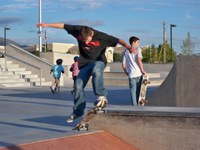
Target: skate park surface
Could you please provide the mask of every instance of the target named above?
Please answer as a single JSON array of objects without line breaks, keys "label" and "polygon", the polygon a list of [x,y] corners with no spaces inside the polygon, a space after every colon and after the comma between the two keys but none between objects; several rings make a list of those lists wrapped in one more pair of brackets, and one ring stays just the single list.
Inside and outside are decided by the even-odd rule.
[{"label": "skate park surface", "polygon": [[[186,150],[191,149],[196,150],[200,147],[200,143],[196,139],[200,139],[200,120],[199,97],[198,93],[200,89],[198,83],[200,68],[200,60],[198,56],[190,57],[179,57],[173,67],[167,78],[160,87],[148,87],[147,96],[150,102],[145,106],[131,106],[128,87],[107,87],[109,104],[104,113],[99,113],[92,119],[89,131],[73,131],[72,129],[80,119],[70,124],[66,123],[67,116],[72,112],[73,106],[73,96],[71,93],[71,87],[62,87],[60,93],[54,94],[50,92],[49,87],[38,87],[22,89],[23,88],[0,88],[0,150],[28,150],[37,149],[62,150],[66,149],[75,150],[81,149],[89,150],[102,149],[109,150],[111,149],[116,150],[120,149],[131,150],[137,149],[146,150],[167,150],[171,149],[178,150]],[[87,109],[91,108],[95,99],[92,89],[89,87],[85,89],[85,93],[87,104]]]}]

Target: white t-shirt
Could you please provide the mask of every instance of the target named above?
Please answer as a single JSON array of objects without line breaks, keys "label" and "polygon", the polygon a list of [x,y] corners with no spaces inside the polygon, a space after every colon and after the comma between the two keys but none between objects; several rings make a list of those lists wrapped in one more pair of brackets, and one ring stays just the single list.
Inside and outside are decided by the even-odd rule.
[{"label": "white t-shirt", "polygon": [[142,56],[141,49],[139,46],[137,49],[138,54],[130,53],[128,49],[125,49],[124,53],[123,51],[122,62],[125,66],[126,64],[126,69],[128,73],[129,78],[138,77],[142,75],[140,68],[139,69],[138,57],[142,59]]}]

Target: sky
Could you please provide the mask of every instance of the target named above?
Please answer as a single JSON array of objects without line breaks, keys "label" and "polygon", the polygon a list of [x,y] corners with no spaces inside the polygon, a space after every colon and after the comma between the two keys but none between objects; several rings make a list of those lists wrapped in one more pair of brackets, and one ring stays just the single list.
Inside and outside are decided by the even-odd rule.
[{"label": "sky", "polygon": [[[156,46],[163,43],[163,21],[165,21],[166,37],[168,43],[170,44],[170,23],[177,26],[172,28],[172,39],[173,47],[178,54],[182,51],[181,46],[186,38],[188,32],[190,33],[192,42],[195,44],[194,53],[200,53],[200,0],[137,0],[139,1],[131,0],[42,0],[42,23],[52,23],[59,22],[78,25],[87,25],[93,28],[124,40],[127,42],[131,36],[136,36],[140,38],[140,46],[151,46],[153,43]],[[0,37],[4,37],[4,27],[8,27],[11,29],[6,31],[7,38],[15,41],[21,44],[31,45],[38,44],[38,29],[36,25],[39,21],[39,0],[0,0]],[[46,28],[47,36],[48,36],[47,41],[49,43],[55,42],[66,43],[72,43],[77,44],[76,40],[63,29]],[[44,32],[45,28],[43,28],[43,44],[44,42]]]}]

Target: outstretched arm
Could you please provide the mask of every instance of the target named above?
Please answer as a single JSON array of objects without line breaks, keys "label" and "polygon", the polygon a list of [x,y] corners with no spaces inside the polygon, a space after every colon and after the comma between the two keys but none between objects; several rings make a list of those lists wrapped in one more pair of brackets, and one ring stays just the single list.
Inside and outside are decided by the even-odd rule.
[{"label": "outstretched arm", "polygon": [[134,53],[137,54],[137,50],[133,47],[132,47],[123,40],[121,39],[119,39],[118,43],[129,50],[130,53]]},{"label": "outstretched arm", "polygon": [[40,26],[43,27],[49,27],[63,29],[64,27],[64,23],[38,23],[37,26],[40,27]]}]

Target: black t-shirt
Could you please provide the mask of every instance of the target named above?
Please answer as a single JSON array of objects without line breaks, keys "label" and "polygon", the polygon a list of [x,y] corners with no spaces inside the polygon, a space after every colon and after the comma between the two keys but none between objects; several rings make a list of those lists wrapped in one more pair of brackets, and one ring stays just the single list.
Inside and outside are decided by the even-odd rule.
[{"label": "black t-shirt", "polygon": [[91,42],[87,44],[81,40],[80,32],[83,27],[84,26],[74,25],[70,25],[66,24],[65,23],[64,28],[66,31],[77,39],[80,53],[79,66],[80,69],[89,63],[96,60],[103,61],[106,65],[107,61],[105,56],[105,52],[106,48],[110,46],[115,47],[117,44],[119,39],[117,38],[102,32],[92,29],[94,31],[94,35]]}]

